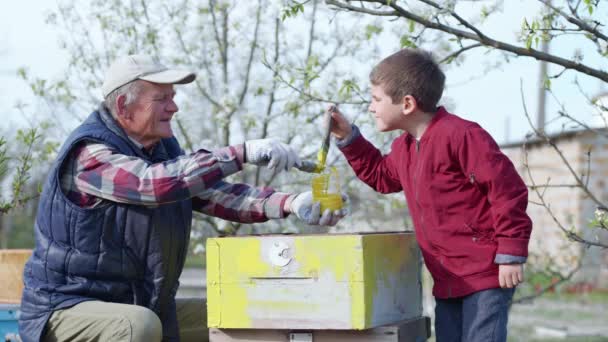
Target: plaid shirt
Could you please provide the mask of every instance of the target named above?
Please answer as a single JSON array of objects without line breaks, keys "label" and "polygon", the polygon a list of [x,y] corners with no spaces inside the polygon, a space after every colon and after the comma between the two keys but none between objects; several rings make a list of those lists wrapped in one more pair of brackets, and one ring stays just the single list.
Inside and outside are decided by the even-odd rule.
[{"label": "plaid shirt", "polygon": [[141,158],[123,155],[106,145],[94,142],[84,142],[76,147],[61,170],[61,185],[64,192],[71,201],[83,207],[91,208],[109,201],[154,207],[161,204],[192,198],[194,210],[219,218],[245,223],[262,222],[268,219],[285,217],[283,206],[289,194],[276,192],[270,188],[255,188],[245,184],[235,184],[224,182],[223,178],[242,169],[244,146],[240,145],[225,147],[212,152],[202,150],[161,163],[149,164]]}]

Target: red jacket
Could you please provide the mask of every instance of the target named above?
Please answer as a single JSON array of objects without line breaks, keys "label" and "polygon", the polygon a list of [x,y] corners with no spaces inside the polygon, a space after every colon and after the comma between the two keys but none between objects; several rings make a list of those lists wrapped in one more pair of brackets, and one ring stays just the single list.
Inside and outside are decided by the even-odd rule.
[{"label": "red jacket", "polygon": [[498,265],[493,262],[496,254],[526,257],[532,223],[526,212],[528,197],[527,189],[511,162],[501,151],[491,136],[476,123],[464,120],[446,111],[441,106],[419,141],[406,132],[393,142],[391,152],[385,156],[363,137],[359,136],[341,150],[358,177],[377,191],[383,193],[404,192],[413,221],[418,242],[427,267],[434,278],[433,295],[438,298],[461,297],[481,290],[499,287]]}]

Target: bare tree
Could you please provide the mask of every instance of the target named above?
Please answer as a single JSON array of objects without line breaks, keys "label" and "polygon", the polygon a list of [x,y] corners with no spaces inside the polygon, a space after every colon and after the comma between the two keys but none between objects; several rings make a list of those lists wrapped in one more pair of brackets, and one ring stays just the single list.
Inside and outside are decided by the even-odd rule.
[{"label": "bare tree", "polygon": [[[61,44],[68,52],[70,59],[65,78],[57,81],[37,78],[24,69],[19,70],[21,77],[28,82],[58,129],[56,137],[62,137],[95,108],[101,99],[98,91],[103,79],[103,72],[116,56],[131,53],[144,53],[159,57],[168,64],[197,70],[198,77],[193,85],[178,88],[177,101],[181,109],[174,119],[177,136],[188,151],[203,147],[208,149],[242,142],[247,139],[275,137],[296,147],[303,157],[314,158],[321,141],[321,115],[329,102],[364,108],[367,102],[357,85],[357,76],[350,73],[356,63],[364,66],[376,53],[374,46],[359,30],[356,22],[344,22],[318,0],[312,0],[295,7],[268,0],[245,2],[217,0],[141,1],[110,1],[94,0],[88,3],[71,0],[60,0],[56,11],[49,16],[48,22],[61,33]],[[230,180],[294,191],[307,190],[310,185],[310,174],[274,175],[261,168],[247,168]],[[240,225],[197,214],[195,230],[207,234],[233,234],[255,231],[260,225]],[[274,231],[301,229],[292,221],[264,223],[264,229]],[[329,161],[332,165],[337,159],[337,153],[333,152]],[[362,18],[361,23],[373,20]]]}]

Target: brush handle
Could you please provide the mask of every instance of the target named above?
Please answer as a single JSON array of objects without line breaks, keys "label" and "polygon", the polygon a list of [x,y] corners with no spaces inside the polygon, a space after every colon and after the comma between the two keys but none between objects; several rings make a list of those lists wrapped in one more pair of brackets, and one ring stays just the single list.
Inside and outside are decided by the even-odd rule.
[{"label": "brush handle", "polygon": [[321,169],[324,169],[326,164],[326,160],[330,145],[330,139],[332,122],[331,113],[336,110],[335,106],[331,106],[329,110],[325,113],[324,120],[324,126],[325,130],[322,145],[317,157],[318,157],[318,164]]},{"label": "brush handle", "polygon": [[301,171],[311,173],[321,173],[325,168],[326,160],[330,145],[332,122],[331,113],[337,110],[336,106],[332,105],[326,113],[324,117],[324,128],[325,128],[323,140],[321,147],[317,155],[317,161],[316,163],[310,160],[303,160],[300,166],[295,166]]}]

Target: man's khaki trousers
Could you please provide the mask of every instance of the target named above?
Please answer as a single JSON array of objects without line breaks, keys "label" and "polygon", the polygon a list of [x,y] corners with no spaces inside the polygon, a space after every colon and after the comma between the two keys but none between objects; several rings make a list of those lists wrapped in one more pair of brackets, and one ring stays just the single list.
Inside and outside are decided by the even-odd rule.
[{"label": "man's khaki trousers", "polygon": [[[79,342],[104,342],[109,341],[124,342],[156,342],[162,340],[162,327],[161,322],[157,315],[149,309],[140,306],[96,301],[87,301],[70,308],[56,311],[48,321],[42,341],[47,342],[72,341]],[[182,342],[199,341],[208,341],[208,333],[206,317],[206,303],[204,299],[195,298],[191,299],[183,299],[177,298],[176,302],[177,318],[179,326],[180,338]]]}]

